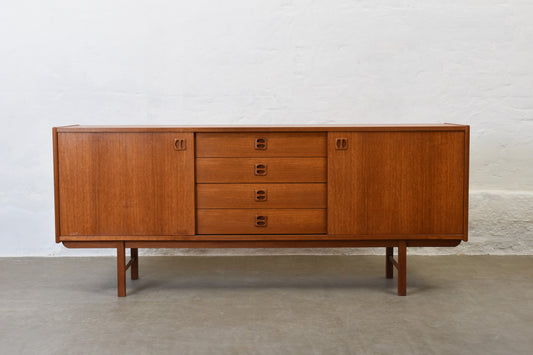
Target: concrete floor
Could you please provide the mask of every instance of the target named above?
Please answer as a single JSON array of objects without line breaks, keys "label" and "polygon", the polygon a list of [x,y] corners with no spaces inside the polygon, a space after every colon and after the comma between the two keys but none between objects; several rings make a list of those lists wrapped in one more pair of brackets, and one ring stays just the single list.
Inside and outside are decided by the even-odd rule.
[{"label": "concrete floor", "polygon": [[7,354],[250,354],[531,354],[533,347],[533,256],[408,256],[408,297],[396,296],[396,280],[384,279],[384,257],[365,256],[144,257],[140,257],[140,280],[127,282],[128,297],[116,298],[115,258],[0,258],[0,354]]}]

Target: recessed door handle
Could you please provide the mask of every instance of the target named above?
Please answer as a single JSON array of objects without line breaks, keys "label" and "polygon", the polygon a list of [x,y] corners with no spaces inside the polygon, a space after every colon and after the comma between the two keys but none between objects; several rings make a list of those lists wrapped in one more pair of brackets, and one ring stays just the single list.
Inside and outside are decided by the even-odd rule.
[{"label": "recessed door handle", "polygon": [[255,226],[258,227],[267,227],[268,223],[268,216],[260,215],[256,215],[255,220]]},{"label": "recessed door handle", "polygon": [[335,148],[338,150],[347,150],[348,148],[348,138],[336,138],[335,143]]},{"label": "recessed door handle", "polygon": [[259,176],[266,176],[268,171],[268,167],[267,164],[263,163],[256,163],[255,166],[254,171],[254,175]]},{"label": "recessed door handle", "polygon": [[255,201],[258,202],[262,202],[267,201],[267,190],[265,189],[259,189],[255,190]]},{"label": "recessed door handle", "polygon": [[187,149],[186,139],[184,139],[176,138],[174,141],[174,149],[178,151],[183,151]]},{"label": "recessed door handle", "polygon": [[266,150],[267,148],[267,139],[265,138],[255,138],[255,142],[254,146],[256,150]]}]

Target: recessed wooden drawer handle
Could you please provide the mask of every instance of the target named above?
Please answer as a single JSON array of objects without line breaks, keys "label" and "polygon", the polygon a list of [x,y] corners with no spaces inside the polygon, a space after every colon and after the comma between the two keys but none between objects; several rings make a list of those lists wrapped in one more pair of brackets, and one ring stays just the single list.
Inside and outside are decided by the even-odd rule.
[{"label": "recessed wooden drawer handle", "polygon": [[257,189],[259,190],[255,190],[255,201],[260,202],[268,201],[267,200],[267,190],[265,189]]},{"label": "recessed wooden drawer handle", "polygon": [[267,174],[267,164],[263,163],[257,163],[255,164],[254,175],[259,176],[266,176]]},{"label": "recessed wooden drawer handle", "polygon": [[348,138],[336,138],[335,144],[335,148],[338,150],[347,150],[348,148]]},{"label": "recessed wooden drawer handle", "polygon": [[174,146],[175,150],[180,151],[186,150],[187,149],[186,140],[187,139],[183,139],[177,138],[174,141]]},{"label": "recessed wooden drawer handle", "polygon": [[268,216],[258,215],[256,215],[255,220],[255,226],[258,227],[267,227],[268,221]]},{"label": "recessed wooden drawer handle", "polygon": [[267,139],[265,138],[255,138],[255,144],[254,146],[256,150],[266,150],[267,148]]}]

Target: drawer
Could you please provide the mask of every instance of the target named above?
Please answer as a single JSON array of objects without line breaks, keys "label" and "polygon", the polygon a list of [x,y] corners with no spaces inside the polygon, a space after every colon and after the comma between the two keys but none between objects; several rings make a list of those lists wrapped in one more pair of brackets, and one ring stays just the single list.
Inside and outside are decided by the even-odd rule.
[{"label": "drawer", "polygon": [[322,132],[314,133],[262,133],[198,133],[196,136],[196,156],[201,157],[310,157],[327,157],[327,134]]},{"label": "drawer", "polygon": [[321,234],[326,233],[326,209],[197,209],[197,234]]},{"label": "drawer", "polygon": [[291,184],[267,183],[261,184],[197,184],[197,208],[312,208],[326,208],[327,200],[327,185],[324,183],[295,183]]},{"label": "drawer", "polygon": [[270,182],[327,182],[327,163],[326,158],[196,158],[196,183],[247,183]]}]

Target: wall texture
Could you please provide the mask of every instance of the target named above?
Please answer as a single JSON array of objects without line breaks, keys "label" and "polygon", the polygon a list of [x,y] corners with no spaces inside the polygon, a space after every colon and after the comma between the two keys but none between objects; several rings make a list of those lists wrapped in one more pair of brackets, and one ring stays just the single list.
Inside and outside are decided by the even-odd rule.
[{"label": "wall texture", "polygon": [[[104,255],[110,251],[70,250],[54,243],[51,126],[72,124],[287,124],[453,122],[471,124],[471,241],[455,249],[413,250],[412,253],[533,254],[533,2],[526,0],[398,0],[322,1],[260,0],[194,1],[131,0],[55,1],[21,0],[0,2],[0,116],[3,124],[0,133],[0,256],[43,255]],[[366,253],[374,251],[337,250],[323,253]],[[321,252],[316,250],[278,251],[282,253]],[[222,251],[197,251],[193,253],[218,253]]]}]

